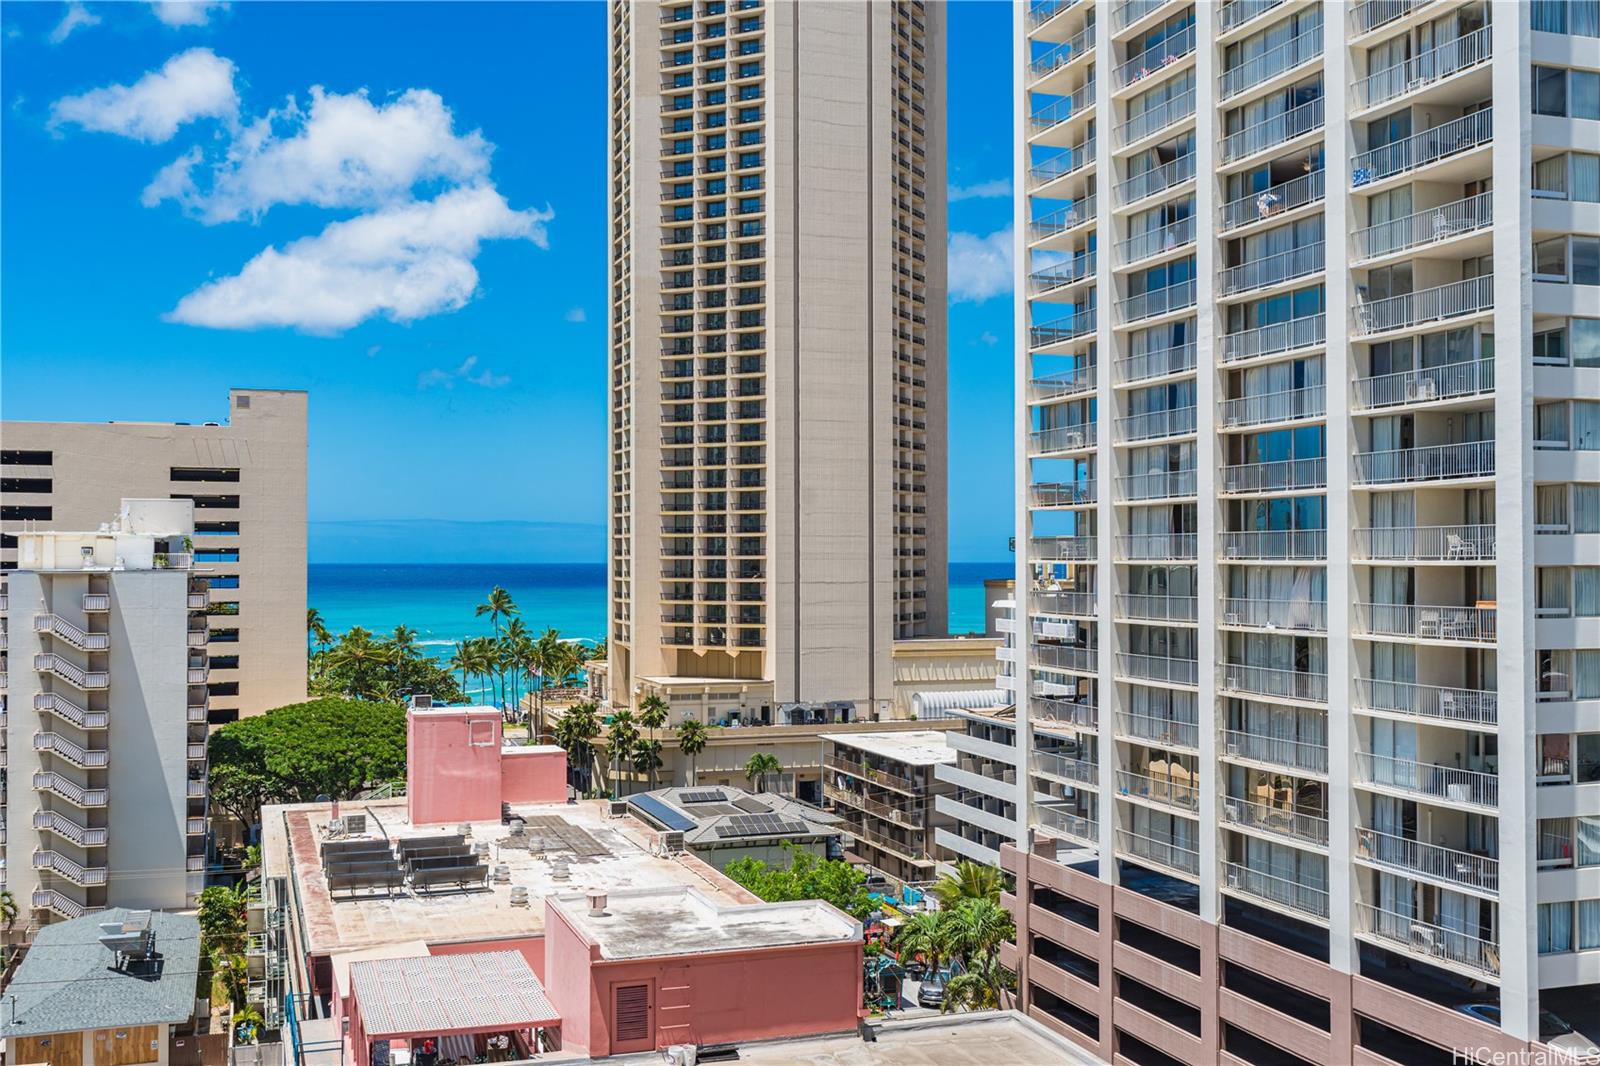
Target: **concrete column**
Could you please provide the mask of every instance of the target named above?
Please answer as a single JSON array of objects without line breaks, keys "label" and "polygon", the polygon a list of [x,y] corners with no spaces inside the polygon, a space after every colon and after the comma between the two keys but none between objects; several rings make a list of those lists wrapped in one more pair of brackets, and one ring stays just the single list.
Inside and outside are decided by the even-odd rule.
[{"label": "concrete column", "polygon": [[[1013,5],[1014,183],[1014,263],[1013,267],[1015,420],[1013,429],[1015,478],[1014,505],[1014,604],[1013,635],[1016,690],[1016,778],[1019,786],[1014,839],[1023,855],[1028,851],[1028,828],[1032,819],[1033,799],[1027,771],[1028,755],[1033,746],[1029,685],[1028,605],[1031,580],[1028,553],[1032,532],[1028,487],[1032,476],[1027,456],[1027,438],[1032,416],[1028,401],[1028,384],[1032,376],[1029,340],[1030,313],[1027,295],[1028,251],[1028,224],[1032,216],[1030,193],[1030,156],[1026,136],[1029,107],[1027,85],[1031,47],[1027,36],[1028,10],[1024,3]],[[1027,946],[1019,944],[1019,952],[1026,954]]]},{"label": "concrete column", "polygon": [[1530,1041],[1538,1038],[1537,892],[1533,850],[1537,817],[1533,776],[1536,753],[1536,664],[1533,518],[1534,514],[1533,383],[1529,357],[1532,300],[1531,263],[1532,203],[1527,191],[1531,162],[1531,127],[1523,121],[1531,101],[1531,31],[1527,4],[1496,4],[1493,11],[1492,40],[1495,343],[1496,531],[1498,638],[1497,656],[1500,871],[1499,926],[1502,1028],[1513,1037]]},{"label": "concrete column", "polygon": [[1327,483],[1325,509],[1327,551],[1329,826],[1328,886],[1329,890],[1330,964],[1338,971],[1355,972],[1359,953],[1351,935],[1356,884],[1352,861],[1356,804],[1352,782],[1352,752],[1357,748],[1356,721],[1350,710],[1354,657],[1350,629],[1351,604],[1356,595],[1356,576],[1350,565],[1350,543],[1358,505],[1351,493],[1352,453],[1357,449],[1350,414],[1350,383],[1357,374],[1350,353],[1350,308],[1354,304],[1349,264],[1349,234],[1364,223],[1356,214],[1350,190],[1353,135],[1348,116],[1351,57],[1344,38],[1347,24],[1345,5],[1331,3],[1324,8],[1325,214],[1326,428],[1325,444]]}]

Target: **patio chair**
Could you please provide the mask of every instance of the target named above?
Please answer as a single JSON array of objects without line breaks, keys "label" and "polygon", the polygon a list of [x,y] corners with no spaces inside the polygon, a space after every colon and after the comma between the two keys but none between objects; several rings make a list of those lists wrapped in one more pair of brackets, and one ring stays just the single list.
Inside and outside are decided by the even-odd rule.
[{"label": "patio chair", "polygon": [[1475,547],[1457,534],[1447,534],[1447,557],[1452,559],[1476,557],[1477,553]]},{"label": "patio chair", "polygon": [[1437,637],[1442,636],[1440,611],[1435,610],[1420,611],[1417,620],[1417,634],[1421,637]]}]

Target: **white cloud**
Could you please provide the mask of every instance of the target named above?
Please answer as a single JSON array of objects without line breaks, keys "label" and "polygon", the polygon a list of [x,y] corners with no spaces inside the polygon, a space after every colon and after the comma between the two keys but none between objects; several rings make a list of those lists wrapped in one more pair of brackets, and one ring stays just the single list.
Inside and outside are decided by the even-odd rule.
[{"label": "white cloud", "polygon": [[947,199],[951,202],[974,199],[1002,198],[1011,196],[1012,188],[1009,178],[1001,178],[966,186],[952,185],[947,188]]},{"label": "white cloud", "polygon": [[105,132],[151,142],[163,142],[172,138],[183,124],[205,117],[231,119],[237,114],[238,100],[233,86],[234,64],[204,48],[196,48],[171,57],[159,71],[148,72],[131,86],[113,85],[59,100],[52,107],[51,125],[70,123],[92,131]]},{"label": "white cloud", "polygon": [[581,307],[573,307],[567,311],[564,317],[565,321],[572,323],[583,323],[587,321],[587,315],[585,309]]},{"label": "white cloud", "polygon": [[549,246],[545,225],[553,211],[514,211],[491,185],[483,184],[453,189],[431,201],[406,203],[328,225],[320,234],[291,242],[281,250],[269,247],[252,258],[237,275],[210,282],[184,297],[166,317],[169,321],[220,329],[292,327],[313,333],[337,333],[378,314],[400,323],[462,308],[478,289],[478,275],[473,263],[483,239],[526,239],[541,247]]},{"label": "white cloud", "polygon": [[208,23],[212,10],[226,10],[229,5],[224,2],[214,2],[214,0],[152,0],[151,6],[156,17],[163,23],[170,27],[181,27],[202,26]]},{"label": "white cloud", "polygon": [[500,388],[510,383],[510,375],[497,375],[486,369],[473,373],[478,363],[478,356],[474,355],[466,358],[462,364],[453,371],[449,371],[438,368],[431,369],[419,375],[418,382],[419,389],[438,387],[453,389],[457,381],[492,389]]},{"label": "white cloud", "polygon": [[67,4],[67,10],[62,19],[49,35],[49,41],[53,44],[63,43],[76,29],[91,27],[98,24],[102,21],[100,17],[90,12],[82,3],[72,2]]},{"label": "white cloud", "polygon": [[309,110],[302,110],[294,99],[242,129],[197,186],[194,172],[202,160],[193,152],[164,168],[143,192],[147,205],[172,198],[208,224],[259,216],[275,204],[309,204],[325,208],[378,207],[408,199],[418,184],[437,183],[447,187],[477,183],[487,178],[492,147],[477,130],[458,136],[453,130],[453,114],[433,91],[412,89],[386,104],[376,107],[363,91],[347,94],[329,93],[313,86]]},{"label": "white cloud", "polygon": [[955,302],[982,302],[1002,293],[1010,292],[1013,285],[1013,230],[1009,227],[986,236],[960,232],[950,234],[948,254],[948,286],[950,297]]},{"label": "white cloud", "polygon": [[992,347],[998,344],[999,336],[988,330],[983,330],[977,340],[986,346]]}]

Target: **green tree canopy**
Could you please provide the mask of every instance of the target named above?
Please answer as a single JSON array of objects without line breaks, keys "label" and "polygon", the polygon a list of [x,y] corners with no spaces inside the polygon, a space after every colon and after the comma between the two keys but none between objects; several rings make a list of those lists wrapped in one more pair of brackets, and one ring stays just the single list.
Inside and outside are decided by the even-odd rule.
[{"label": "green tree canopy", "polygon": [[406,730],[404,709],[399,706],[325,696],[220,726],[212,732],[208,745],[211,801],[248,825],[258,824],[263,804],[309,802],[324,794],[335,799],[349,799],[365,788],[405,777]]},{"label": "green tree canopy", "polygon": [[843,861],[823,859],[811,852],[787,843],[783,846],[791,857],[787,867],[772,866],[762,860],[750,858],[739,859],[729,864],[725,871],[729,877],[766,902],[802,900],[821,900],[829,903],[858,920],[863,920],[873,911],[873,905],[865,886],[866,874]]}]

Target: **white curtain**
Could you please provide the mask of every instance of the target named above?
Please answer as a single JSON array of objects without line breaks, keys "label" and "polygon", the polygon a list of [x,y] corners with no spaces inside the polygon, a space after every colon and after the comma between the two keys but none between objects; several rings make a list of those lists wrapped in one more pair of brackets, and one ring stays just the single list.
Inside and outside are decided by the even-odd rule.
[{"label": "white curtain", "polygon": [[1577,917],[1578,945],[1579,951],[1600,948],[1600,898],[1578,901]]},{"label": "white curtain", "polygon": [[1573,611],[1577,617],[1593,617],[1600,616],[1600,568],[1592,567],[1578,567],[1573,572]]},{"label": "white curtain", "polygon": [[1571,532],[1576,533],[1600,533],[1600,484],[1576,484],[1571,486]]},{"label": "white curtain", "polygon": [[1600,865],[1600,817],[1578,817],[1577,822],[1575,855],[1577,866]]},{"label": "white curtain", "polygon": [[1573,694],[1575,699],[1600,699],[1600,650],[1588,650],[1580,649],[1573,652],[1574,673]]},{"label": "white curtain", "polygon": [[1572,950],[1572,905],[1570,901],[1538,905],[1538,949],[1540,954],[1564,953]]},{"label": "white curtain", "polygon": [[1600,402],[1588,401],[1574,401],[1572,405],[1572,446],[1574,450],[1585,451],[1600,450]]}]

